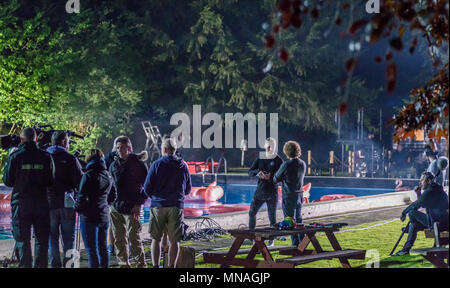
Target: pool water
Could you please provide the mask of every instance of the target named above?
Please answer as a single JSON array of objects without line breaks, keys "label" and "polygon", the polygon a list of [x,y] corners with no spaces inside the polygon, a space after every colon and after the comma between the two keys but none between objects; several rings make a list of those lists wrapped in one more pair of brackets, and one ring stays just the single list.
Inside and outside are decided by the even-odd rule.
[{"label": "pool water", "polygon": [[[215,203],[186,202],[184,207],[197,208],[201,209],[209,207],[210,205],[225,204],[250,204],[257,185],[235,184],[221,184],[224,190],[224,196]],[[394,192],[394,189],[355,188],[328,187],[312,187],[310,191],[310,202],[320,199],[323,195],[336,194],[351,194],[357,197],[373,195]],[[8,239],[12,238],[10,227],[10,214],[0,214],[0,240]],[[141,211],[141,223],[148,223],[150,218],[150,201],[147,201]],[[195,184],[192,186],[201,186],[203,185]],[[144,229],[148,229],[148,227],[144,227]]]}]

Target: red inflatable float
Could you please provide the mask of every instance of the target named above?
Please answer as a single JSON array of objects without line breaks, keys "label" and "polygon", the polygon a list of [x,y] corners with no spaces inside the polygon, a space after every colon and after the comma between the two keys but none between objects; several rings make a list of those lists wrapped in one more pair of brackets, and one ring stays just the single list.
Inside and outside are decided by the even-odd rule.
[{"label": "red inflatable float", "polygon": [[224,204],[222,205],[218,205],[210,206],[207,210],[208,213],[211,214],[215,214],[226,213],[242,211],[247,211],[250,209],[250,205],[242,204]]},{"label": "red inflatable float", "polygon": [[325,195],[321,197],[319,201],[329,201],[341,199],[355,198],[355,195],[345,194],[331,194],[329,195]]},{"label": "red inflatable float", "polygon": [[224,191],[222,187],[217,185],[216,180],[206,187],[192,187],[190,194],[185,197],[185,201],[188,202],[212,202],[216,201],[222,197],[224,195]]},{"label": "red inflatable float", "polygon": [[185,207],[184,210],[184,216],[187,217],[198,217],[203,215],[203,210],[201,209]]}]

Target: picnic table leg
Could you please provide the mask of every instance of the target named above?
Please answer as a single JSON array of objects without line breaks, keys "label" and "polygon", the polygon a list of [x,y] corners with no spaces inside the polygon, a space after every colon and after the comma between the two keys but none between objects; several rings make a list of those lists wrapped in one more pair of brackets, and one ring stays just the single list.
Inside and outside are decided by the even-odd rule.
[{"label": "picnic table leg", "polygon": [[298,249],[300,252],[304,252],[307,247],[311,241],[310,242],[310,238],[308,234],[305,234],[304,238],[303,239],[299,245],[298,244]]},{"label": "picnic table leg", "polygon": [[252,260],[250,259],[254,259],[254,258],[258,252],[259,249],[258,249],[257,245],[253,245],[251,249],[246,258],[247,259]]},{"label": "picnic table leg", "polygon": [[[332,246],[335,251],[342,250],[342,249],[337,240],[333,232],[329,231],[325,232],[325,233]],[[344,268],[351,268],[351,266],[347,258],[339,258],[340,263],[341,263]]]},{"label": "picnic table leg", "polygon": [[437,268],[449,268],[449,267],[448,263],[445,263],[444,259],[439,257],[436,257],[432,255],[425,255],[427,256],[422,256],[430,262]]},{"label": "picnic table leg", "polygon": [[274,261],[268,249],[263,240],[255,240],[255,245],[261,253],[266,261],[270,262],[274,262]]},{"label": "picnic table leg", "polygon": [[227,254],[224,258],[224,263],[219,267],[224,268],[228,268],[232,259],[234,259],[241,246],[244,241],[244,238],[242,237],[236,237],[236,238],[231,247],[230,248],[229,252]]},{"label": "picnic table leg", "polygon": [[315,236],[315,232],[312,234],[308,234],[308,236],[315,249],[317,253],[322,253],[323,251],[323,250],[320,244],[316,238]]}]

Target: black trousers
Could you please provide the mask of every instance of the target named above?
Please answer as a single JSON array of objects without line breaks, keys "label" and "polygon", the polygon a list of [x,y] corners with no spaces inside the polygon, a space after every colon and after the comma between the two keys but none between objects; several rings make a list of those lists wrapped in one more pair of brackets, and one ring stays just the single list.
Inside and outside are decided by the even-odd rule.
[{"label": "black trousers", "polygon": [[48,268],[48,248],[50,229],[50,223],[49,210],[48,206],[42,205],[24,205],[20,204],[12,206],[12,220],[11,224],[12,228],[13,236],[16,242],[15,249],[19,259],[19,268],[32,268],[32,262],[31,239],[32,227],[35,235],[35,254],[33,267],[38,268]]}]

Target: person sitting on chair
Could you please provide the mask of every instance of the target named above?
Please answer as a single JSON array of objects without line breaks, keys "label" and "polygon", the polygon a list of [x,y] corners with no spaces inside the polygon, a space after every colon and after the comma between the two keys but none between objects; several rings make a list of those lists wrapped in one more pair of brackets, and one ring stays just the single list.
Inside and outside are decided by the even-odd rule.
[{"label": "person sitting on chair", "polygon": [[[421,175],[419,188],[423,188],[423,193],[421,193],[418,199],[402,211],[401,220],[403,222],[408,214],[410,221],[407,240],[402,250],[392,256],[400,256],[407,255],[415,242],[417,236],[417,232],[425,229],[426,228],[431,228],[434,222],[439,222],[441,229],[448,229],[449,217],[448,213],[449,205],[449,200],[447,195],[443,189],[442,186],[434,182],[435,175],[430,172],[425,172]],[[426,214],[425,214],[417,210],[422,207],[426,209]]]}]

